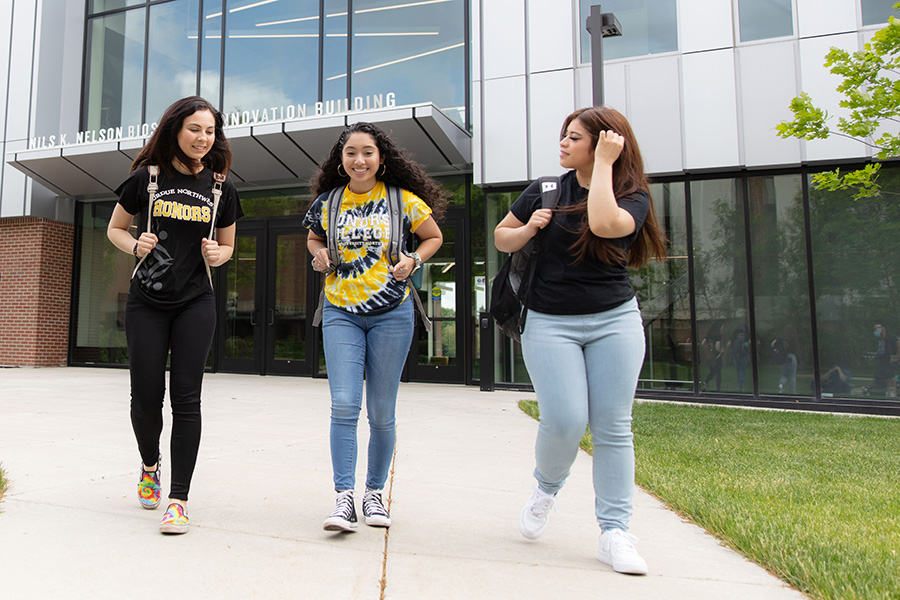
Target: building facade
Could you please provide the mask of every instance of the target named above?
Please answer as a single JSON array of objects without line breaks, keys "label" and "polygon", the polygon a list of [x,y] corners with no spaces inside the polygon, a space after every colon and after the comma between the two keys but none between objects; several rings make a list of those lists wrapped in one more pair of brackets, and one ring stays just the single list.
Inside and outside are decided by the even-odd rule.
[{"label": "building facade", "polygon": [[[123,314],[132,260],[107,243],[105,231],[117,188],[166,105],[185,95],[201,94],[224,112],[234,156],[233,173],[247,217],[239,221],[235,258],[215,275],[220,321],[208,365],[213,370],[266,374],[326,376],[320,334],[310,323],[320,281],[309,265],[301,219],[309,200],[308,179],[346,124],[363,119],[381,125],[454,194],[442,227],[446,243],[414,282],[437,326],[416,336],[404,376],[409,380],[520,387],[529,385],[519,346],[496,334],[484,316],[491,278],[504,258],[492,245],[492,229],[531,179],[560,172],[557,142],[562,119],[575,108],[592,104],[591,41],[584,25],[592,0],[5,0],[0,4],[0,88],[6,101],[0,120],[4,161],[0,167],[0,365],[126,365]],[[608,0],[601,5],[622,23],[623,36],[604,40],[605,102],[627,115],[640,142],[658,215],[669,237],[669,258],[634,273],[645,324],[648,351],[638,389],[641,396],[825,409],[897,412],[899,407],[880,361],[899,327],[900,204],[890,199],[900,180],[889,167],[881,178],[886,195],[857,202],[847,193],[818,190],[810,176],[823,169],[859,167],[872,159],[868,146],[850,139],[784,140],[775,136],[775,125],[791,117],[787,104],[803,90],[838,117],[837,79],[822,66],[830,46],[857,51],[892,14],[890,0]],[[887,329],[888,337],[873,337],[875,323]]]}]

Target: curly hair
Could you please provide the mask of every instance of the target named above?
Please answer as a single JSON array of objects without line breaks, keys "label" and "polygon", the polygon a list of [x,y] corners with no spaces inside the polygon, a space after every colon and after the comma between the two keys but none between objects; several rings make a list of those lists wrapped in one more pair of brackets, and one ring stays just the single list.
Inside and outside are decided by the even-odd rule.
[{"label": "curly hair", "polygon": [[[232,157],[229,144],[224,133],[224,119],[221,113],[206,100],[198,96],[191,96],[180,99],[167,108],[160,119],[157,127],[132,164],[131,171],[146,165],[157,165],[168,176],[174,176],[176,171],[172,160],[177,160],[187,167],[197,167],[201,164],[215,172],[225,175],[230,169]],[[208,111],[213,115],[215,122],[215,135],[212,147],[198,163],[186,156],[178,144],[178,135],[182,128],[184,119],[199,111]]]},{"label": "curly hair", "polygon": [[412,193],[420,198],[431,208],[434,219],[439,221],[444,212],[450,192],[425,174],[422,167],[408,156],[405,150],[396,145],[384,131],[372,123],[357,122],[350,125],[343,131],[335,144],[311,180],[311,188],[315,197],[332,189],[348,184],[350,180],[349,176],[340,174],[338,169],[341,165],[343,149],[352,133],[364,133],[370,135],[374,140],[384,167],[381,174],[376,177],[386,184],[395,185]]},{"label": "curly hair", "polygon": [[[576,110],[565,119],[559,138],[564,138],[571,122],[577,119],[584,127],[589,136],[592,148],[596,146],[600,132],[606,130],[615,131],[625,139],[623,150],[613,165],[613,191],[616,198],[623,198],[640,190],[650,196],[649,181],[644,171],[642,157],[633,130],[625,117],[616,110],[605,105]],[[581,213],[583,217],[581,225],[575,233],[579,236],[571,248],[578,262],[589,255],[610,264],[627,262],[628,267],[645,266],[652,257],[661,260],[666,258],[666,237],[658,225],[653,202],[650,198],[648,215],[626,257],[624,251],[610,240],[598,237],[591,232],[587,219],[587,195],[585,199],[571,207],[558,209],[565,212]]]}]

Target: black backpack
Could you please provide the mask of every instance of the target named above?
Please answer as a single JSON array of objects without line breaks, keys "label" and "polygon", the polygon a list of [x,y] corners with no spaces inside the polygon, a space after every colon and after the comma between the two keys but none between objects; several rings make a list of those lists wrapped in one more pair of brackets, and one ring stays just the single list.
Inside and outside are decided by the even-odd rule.
[{"label": "black backpack", "polygon": [[[527,310],[526,301],[536,265],[536,258],[539,253],[544,229],[541,229],[523,248],[510,254],[498,271],[491,284],[491,298],[489,311],[502,333],[519,342],[524,328]],[[560,181],[558,176],[547,176],[538,179],[541,188],[542,208],[555,208],[558,202]]]}]

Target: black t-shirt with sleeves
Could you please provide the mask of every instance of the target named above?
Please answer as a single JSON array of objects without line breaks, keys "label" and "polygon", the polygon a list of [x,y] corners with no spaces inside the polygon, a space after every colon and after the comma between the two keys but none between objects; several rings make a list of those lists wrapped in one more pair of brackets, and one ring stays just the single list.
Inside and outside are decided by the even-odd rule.
[{"label": "black t-shirt with sleeves", "polygon": [[[565,315],[592,314],[612,309],[631,299],[635,294],[625,264],[607,264],[590,256],[576,264],[571,247],[578,238],[576,233],[584,214],[556,211],[544,231],[541,248],[527,302],[529,308],[541,313]],[[627,252],[636,238],[649,210],[649,195],[642,191],[617,200],[618,205],[633,216],[636,226],[635,233],[611,241]],[[535,180],[519,197],[509,209],[521,223],[527,223],[533,212],[541,208],[540,185]],[[574,170],[561,175],[558,208],[576,204],[585,198],[587,190],[579,185]]]},{"label": "black t-shirt with sleeves", "polygon": [[[131,282],[131,288],[144,302],[159,308],[172,308],[189,301],[210,289],[201,251],[201,240],[209,235],[212,215],[214,175],[210,169],[203,169],[198,177],[179,173],[170,178],[160,170],[150,230],[158,237],[157,245],[140,267]],[[133,172],[115,191],[120,205],[131,215],[138,214],[138,235],[146,230],[147,224],[149,170],[145,166]],[[216,228],[224,228],[233,224],[243,215],[238,195],[230,178],[226,178],[217,210]]]}]

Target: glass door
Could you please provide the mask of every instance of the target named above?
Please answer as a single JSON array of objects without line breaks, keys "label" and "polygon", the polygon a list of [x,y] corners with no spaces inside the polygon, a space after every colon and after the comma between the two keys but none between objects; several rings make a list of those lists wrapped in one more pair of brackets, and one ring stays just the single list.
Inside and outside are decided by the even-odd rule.
[{"label": "glass door", "polygon": [[242,220],[238,222],[235,251],[232,260],[219,270],[225,279],[224,309],[220,310],[220,331],[218,347],[221,370],[230,372],[268,374],[312,374],[306,346],[308,337],[307,314],[307,283],[309,279],[305,229],[301,228],[299,216],[290,219]]},{"label": "glass door", "polygon": [[409,379],[415,381],[464,383],[464,328],[467,323],[465,305],[465,258],[464,221],[462,215],[449,211],[441,224],[443,243],[438,252],[413,276],[412,281],[433,324],[432,333],[428,333],[418,318],[408,365]]}]

